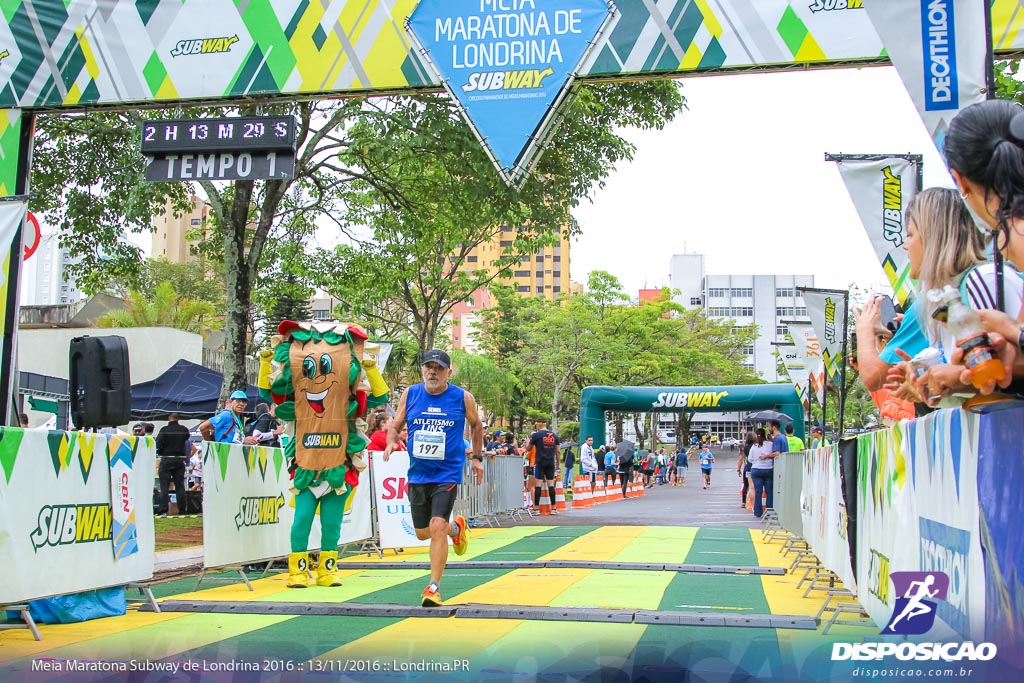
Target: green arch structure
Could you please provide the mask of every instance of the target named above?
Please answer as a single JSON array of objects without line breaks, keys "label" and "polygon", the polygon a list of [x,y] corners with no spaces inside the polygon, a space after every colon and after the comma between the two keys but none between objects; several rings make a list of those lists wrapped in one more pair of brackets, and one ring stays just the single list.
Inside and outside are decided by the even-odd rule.
[{"label": "green arch structure", "polygon": [[588,386],[582,391],[580,402],[580,438],[593,435],[596,443],[606,443],[605,424],[605,413],[610,410],[617,412],[681,412],[688,409],[697,412],[738,412],[771,409],[793,417],[794,435],[804,438],[804,409],[792,384],[769,384],[707,387],[630,387]]}]

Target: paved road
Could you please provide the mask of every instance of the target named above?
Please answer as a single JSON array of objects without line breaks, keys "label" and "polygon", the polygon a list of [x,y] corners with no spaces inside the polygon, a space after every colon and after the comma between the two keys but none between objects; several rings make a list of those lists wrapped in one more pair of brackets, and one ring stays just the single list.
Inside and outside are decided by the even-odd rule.
[{"label": "paved road", "polygon": [[704,490],[700,478],[700,469],[691,464],[686,487],[656,486],[646,489],[645,497],[620,500],[586,509],[573,510],[554,516],[536,516],[522,520],[525,525],[650,525],[663,526],[724,526],[759,527],[760,523],[749,510],[740,508],[740,481],[735,472],[736,454],[726,451],[720,455],[716,453],[717,461],[710,489]]}]

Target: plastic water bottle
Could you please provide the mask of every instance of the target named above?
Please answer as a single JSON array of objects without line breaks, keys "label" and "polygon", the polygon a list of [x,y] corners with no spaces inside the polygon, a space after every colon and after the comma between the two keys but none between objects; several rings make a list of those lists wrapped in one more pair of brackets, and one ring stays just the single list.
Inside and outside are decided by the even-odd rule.
[{"label": "plastic water bottle", "polygon": [[979,313],[962,302],[959,291],[948,285],[942,290],[931,290],[928,295],[931,301],[942,304],[932,316],[946,324],[950,333],[964,354],[964,364],[971,370],[972,384],[979,389],[989,382],[999,382],[1005,378],[1005,367],[993,349],[992,344],[982,324]]}]

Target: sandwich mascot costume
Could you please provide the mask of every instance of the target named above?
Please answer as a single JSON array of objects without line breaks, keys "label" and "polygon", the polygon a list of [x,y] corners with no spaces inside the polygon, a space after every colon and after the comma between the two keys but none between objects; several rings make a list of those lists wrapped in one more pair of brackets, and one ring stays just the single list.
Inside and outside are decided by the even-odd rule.
[{"label": "sandwich mascot costume", "polygon": [[292,492],[295,496],[295,515],[290,534],[290,552],[288,562],[288,587],[303,588],[309,585],[309,537],[314,517],[319,508],[322,535],[315,583],[319,586],[341,586],[336,573],[340,533],[343,516],[366,465],[364,454],[368,441],[362,427],[367,409],[386,404],[390,391],[373,359],[362,359],[367,336],[362,326],[345,323],[300,323],[284,320],[271,341],[271,349],[261,352],[258,384],[262,394],[276,404],[275,417],[291,423],[293,436],[284,448],[293,476]]}]

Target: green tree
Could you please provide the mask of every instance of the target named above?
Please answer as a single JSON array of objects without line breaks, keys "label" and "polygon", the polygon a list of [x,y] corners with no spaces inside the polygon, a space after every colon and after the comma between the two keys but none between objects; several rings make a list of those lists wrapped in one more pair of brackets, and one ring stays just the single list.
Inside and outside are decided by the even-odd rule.
[{"label": "green tree", "polygon": [[[368,235],[337,248],[334,266],[325,270],[324,288],[349,304],[352,318],[381,320],[404,328],[424,349],[432,347],[450,309],[479,290],[510,276],[523,257],[532,257],[542,246],[554,244],[561,234],[579,232],[570,210],[601,184],[615,164],[631,158],[634,146],[615,132],[621,126],[660,128],[683,107],[683,98],[674,82],[647,82],[583,86],[551,148],[519,191],[503,184],[470,129],[462,123],[453,103],[440,95],[388,100],[387,117],[366,118],[348,130],[353,140],[347,161],[379,181],[353,184],[356,191],[349,199],[347,218],[352,226],[368,226]],[[492,269],[480,269],[468,259],[475,248],[496,239],[507,243]]]},{"label": "green tree", "polygon": [[453,350],[451,356],[455,371],[453,379],[458,385],[472,393],[481,409],[485,421],[493,424],[498,417],[508,418],[511,396],[518,382],[512,372],[500,368],[486,355],[469,353],[462,350]]},{"label": "green tree", "polygon": [[220,327],[221,321],[217,319],[218,311],[208,302],[183,298],[176,293],[172,284],[166,281],[158,284],[152,297],[138,291],[129,292],[125,298],[126,309],[112,310],[97,319],[97,325],[102,328],[154,327],[171,327],[189,332],[205,335],[209,331]]}]

